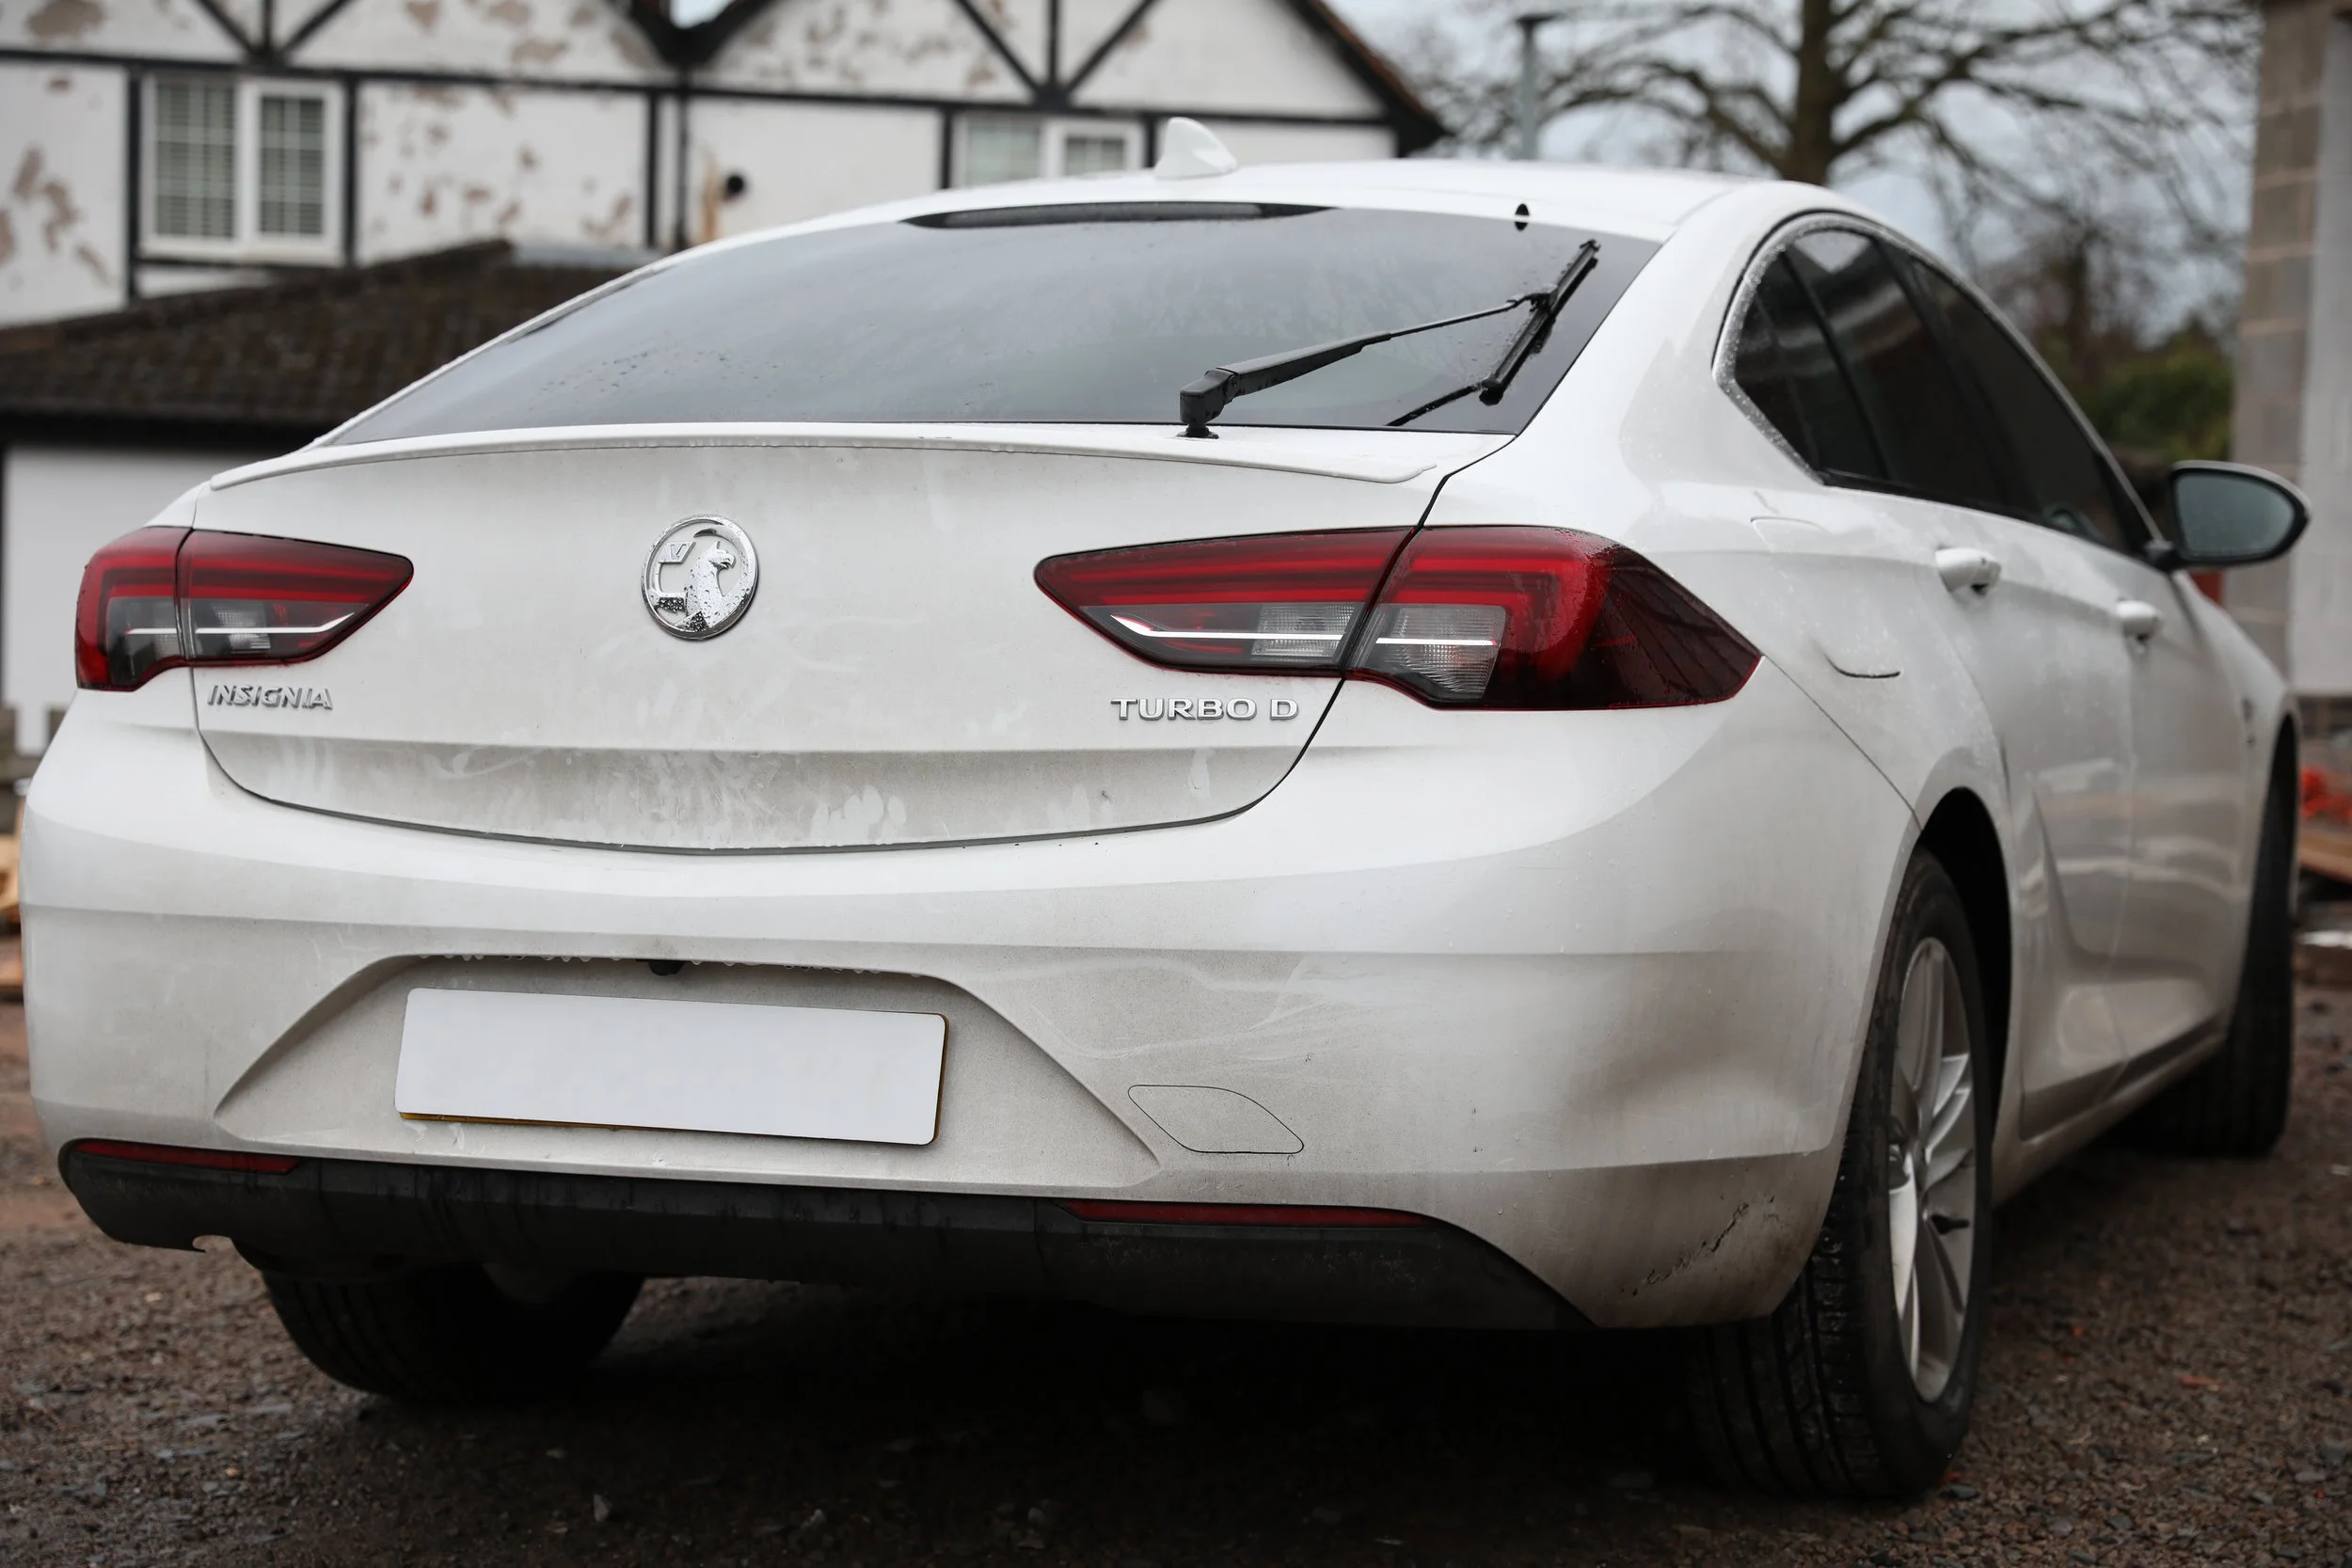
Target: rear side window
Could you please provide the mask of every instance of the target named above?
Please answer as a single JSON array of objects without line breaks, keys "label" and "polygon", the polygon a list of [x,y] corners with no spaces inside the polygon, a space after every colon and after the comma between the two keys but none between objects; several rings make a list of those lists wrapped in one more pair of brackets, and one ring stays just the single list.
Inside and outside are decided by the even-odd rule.
[{"label": "rear side window", "polygon": [[1897,484],[1932,499],[1982,509],[2005,509],[1996,470],[1981,432],[1939,345],[1881,245],[1869,236],[1833,229],[1804,235],[1784,255],[1817,303],[1886,459],[1886,477]]},{"label": "rear side window", "polygon": [[2063,395],[1998,323],[1957,287],[1931,268],[1914,262],[1913,270],[1932,308],[1945,316],[1957,356],[1981,386],[1991,415],[2029,499],[2036,518],[2047,525],[2122,550],[2131,548],[2129,508],[2106,462],[2085,433]]},{"label": "rear side window", "polygon": [[1827,475],[1883,481],[1887,476],[1883,462],[1802,285],[1784,256],[1765,270],[1743,324],[1734,379],[1765,418],[1813,467]]}]

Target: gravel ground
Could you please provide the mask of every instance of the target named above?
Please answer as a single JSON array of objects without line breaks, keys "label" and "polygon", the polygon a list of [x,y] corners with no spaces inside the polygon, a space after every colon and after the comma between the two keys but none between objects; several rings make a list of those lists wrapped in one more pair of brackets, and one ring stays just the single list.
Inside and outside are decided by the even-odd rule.
[{"label": "gravel ground", "polygon": [[2002,1212],[1986,1387],[1952,1483],[1920,1507],[1825,1506],[1717,1491],[1680,1464],[1658,1341],[1308,1330],[1134,1321],[1080,1309],[697,1280],[654,1284],[588,1384],[564,1400],[505,1412],[419,1413],[342,1390],[310,1370],[281,1338],[253,1274],[234,1258],[125,1249],[90,1229],[40,1155],[26,1099],[21,1009],[0,1011],[0,1563],[808,1563],[857,1568],[945,1560],[1132,1568],[1228,1563],[1485,1564],[2299,1563],[2351,1568],[2352,1412],[2352,991],[2308,992],[2301,1002],[2298,1101],[2281,1153],[2260,1164],[2166,1162],[2106,1147],[2076,1159]]}]

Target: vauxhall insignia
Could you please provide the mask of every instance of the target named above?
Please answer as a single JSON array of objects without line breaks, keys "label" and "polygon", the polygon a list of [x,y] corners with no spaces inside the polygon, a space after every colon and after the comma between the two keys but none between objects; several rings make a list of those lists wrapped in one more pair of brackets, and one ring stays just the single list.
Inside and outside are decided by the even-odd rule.
[{"label": "vauxhall insignia", "polygon": [[687,517],[666,530],[654,544],[644,567],[643,591],[647,609],[661,628],[684,640],[703,640],[718,636],[735,625],[748,610],[757,586],[757,555],[745,532],[730,521],[710,515]]},{"label": "vauxhall insignia", "polygon": [[211,687],[206,705],[221,706],[297,709],[333,709],[330,692],[325,688],[275,685],[224,685]]}]

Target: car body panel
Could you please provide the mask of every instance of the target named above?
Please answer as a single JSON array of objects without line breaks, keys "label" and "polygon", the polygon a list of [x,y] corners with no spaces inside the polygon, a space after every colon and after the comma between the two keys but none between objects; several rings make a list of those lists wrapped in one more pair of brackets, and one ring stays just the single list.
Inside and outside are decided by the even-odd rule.
[{"label": "car body panel", "polygon": [[[2220,611],[2138,563],[2072,555],[1984,518],[1820,483],[1720,384],[1721,344],[1755,260],[1791,222],[1862,209],[1810,187],[1504,166],[1248,170],[1186,192],[1509,214],[1518,203],[1662,244],[1521,436],[1407,446],[1372,432],[1232,431],[1210,451],[1166,429],[662,431],[661,443],[750,443],[766,462],[963,466],[1107,499],[1120,475],[1152,474],[1170,497],[1297,496],[1305,511],[1251,512],[1256,528],[1330,526],[1346,496],[1446,526],[1570,527],[1629,546],[1693,591],[1762,654],[1745,689],[1709,705],[1582,713],[1444,712],[1368,682],[1338,682],[1311,742],[1215,820],[1095,822],[1028,841],[683,854],[473,835],[290,808],[239,786],[196,733],[199,678],[176,671],[132,693],[86,692],[69,717],[29,796],[23,876],[36,1104],[53,1148],[97,1136],[384,1161],[895,1191],[1372,1206],[1436,1217],[1500,1249],[1597,1324],[1648,1326],[1749,1319],[1775,1306],[1811,1249],[1836,1172],[1881,946],[1907,857],[1943,808],[1972,800],[1998,836],[2010,949],[1994,1184],[2007,1195],[2186,1070],[2217,1042],[2235,978],[2262,784],[2291,710],[2283,682]],[[924,1148],[640,1131],[403,1122],[390,1109],[399,995],[431,983],[933,1007],[951,1019],[940,1142]],[[230,477],[194,504],[258,520],[261,496],[363,496],[423,450],[319,449]],[[1246,1096],[1295,1138],[1295,1151],[1200,1154],[1168,1134],[1131,1093],[1156,1085]],[[413,473],[564,453],[592,469],[615,432],[443,442]],[[1100,683],[1161,679],[1039,597],[1034,643]],[[822,223],[875,221],[953,205],[1166,195],[1146,178],[949,194]],[[1958,539],[2014,560],[2004,585],[1964,600],[1936,576],[1935,549]],[[2125,594],[2161,605],[2167,640],[2138,654],[2094,635]],[[1234,532],[1180,506],[1113,522],[1135,540]],[[1103,692],[1080,685],[1056,744],[1113,732]],[[656,650],[625,556],[600,567]],[[2097,686],[2037,706],[2038,679],[2089,669]],[[287,506],[282,526],[325,538],[334,514]],[[394,641],[390,611],[334,658]],[[2186,692],[2197,725],[2149,736]]]},{"label": "car body panel", "polygon": [[[1889,863],[1911,830],[1903,804],[1819,710],[1768,666],[1733,703],[1645,714],[1441,714],[1386,689],[1350,683],[1301,767],[1250,812],[1192,827],[1019,844],[790,856],[676,856],[483,840],[287,810],[237,789],[185,728],[186,675],[77,704],[29,800],[25,879],[37,1105],[54,1146],[90,1135],[342,1154],[818,1183],[1179,1199],[1369,1204],[1433,1214],[1496,1243],[1597,1323],[1661,1323],[1768,1308],[1810,1245],[1807,1212],[1828,1191]],[[390,1111],[399,993],[421,978],[664,995],[643,958],[693,960],[691,986],[783,1001],[897,995],[949,1013],[949,1085],[937,1145],[923,1148],[702,1134],[405,1122]],[[1247,1094],[1297,1133],[1295,1155],[1190,1153],[1139,1112],[1128,1089],[1174,1083]],[[168,964],[167,983],[119,984],[126,922],[145,963]],[[1760,800],[1788,831],[1754,835],[1743,814]]]},{"label": "car body panel", "polygon": [[[199,725],[226,772],[263,798],[344,815],[488,834],[681,850],[769,850],[1023,837],[1211,817],[1243,808],[1276,785],[1305,744],[1337,684],[1331,675],[1222,675],[1146,668],[1038,591],[1034,563],[1052,555],[1184,537],[1314,528],[1409,530],[1445,472],[1493,443],[1401,433],[1357,444],[1413,476],[1383,483],[1251,466],[941,446],[757,444],[740,433],[729,443],[646,438],[536,450],[434,450],[364,467],[288,467],[202,499],[199,527],[394,549],[415,562],[416,578],[358,636],[293,672],[225,667],[197,676]],[[727,518],[752,542],[768,586],[726,634],[695,641],[654,633],[639,583],[659,534],[683,518]],[[222,702],[258,675],[328,694],[325,711]],[[1216,721],[1103,722],[1122,698],[1227,715]]]},{"label": "car body panel", "polygon": [[[1722,382],[1721,360],[1755,260],[1793,229],[1830,219],[1885,233],[1883,220],[1827,192],[1757,183],[1697,209],[1637,279],[1553,398],[1517,441],[1450,481],[1430,512],[1429,526],[1487,526],[1523,519],[1532,497],[1571,497],[1570,513],[1659,562],[1723,613],[1815,701],[1883,771],[1921,825],[1955,793],[1976,798],[2001,831],[2012,950],[2007,1070],[1994,1156],[1996,1191],[2004,1196],[2116,1121],[2217,1046],[2235,986],[2262,788],[2276,738],[2294,721],[2284,681],[2228,618],[2181,576],[2009,518],[1820,483]],[[2139,836],[2138,724],[2165,722],[2147,655],[2135,655],[2110,619],[2124,588],[2166,606],[2169,659],[2204,660],[2238,694],[2237,739],[2249,760],[2233,800],[2221,804],[2228,772],[2208,761],[2187,791],[2203,828]],[[1963,606],[1934,574],[1935,548],[1961,542],[2013,558],[2041,657],[1980,632],[1966,611],[1995,609],[2002,588]],[[2132,899],[2185,901],[2168,882],[2200,888],[2196,920],[2175,919],[2169,974],[2118,959]],[[2068,701],[2099,730],[2096,747],[2076,758],[2050,673],[2060,642],[2098,678],[2104,706]],[[2017,776],[2017,745],[2039,729],[2049,749],[2038,785]],[[2136,883],[2142,853],[2196,862],[2197,877],[2152,867],[2149,888]],[[2207,707],[2196,754],[2211,759],[2217,727]],[[2156,1018],[2127,1038],[2118,1012]],[[2181,977],[2193,954],[2210,962],[2192,982]]]}]

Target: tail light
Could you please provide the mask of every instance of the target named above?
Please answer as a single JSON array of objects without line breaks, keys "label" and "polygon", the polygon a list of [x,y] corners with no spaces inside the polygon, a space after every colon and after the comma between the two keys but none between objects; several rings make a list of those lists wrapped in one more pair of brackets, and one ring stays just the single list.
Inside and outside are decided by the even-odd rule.
[{"label": "tail light", "polygon": [[223,532],[151,528],[125,536],[101,549],[85,568],[76,620],[77,684],[94,689],[132,690],[161,671],[183,665],[289,664],[316,657],[341,641],[399,593],[412,577],[412,563],[400,556],[317,543]]},{"label": "tail light", "polygon": [[1398,529],[1216,539],[1051,558],[1037,568],[1036,578],[1047,594],[1111,640],[1151,662],[1183,669],[1286,673],[1339,671],[1359,619],[1411,531]]},{"label": "tail light", "polygon": [[1592,536],[1562,530],[1494,527],[1404,531],[1293,534],[1184,543],[1053,558],[1037,569],[1046,593],[1128,650],[1161,665],[1192,670],[1272,673],[1327,671],[1393,685],[1434,705],[1549,710],[1679,705],[1722,701],[1740,691],[1760,658],[1756,649],[1674,579],[1636,552]]}]

